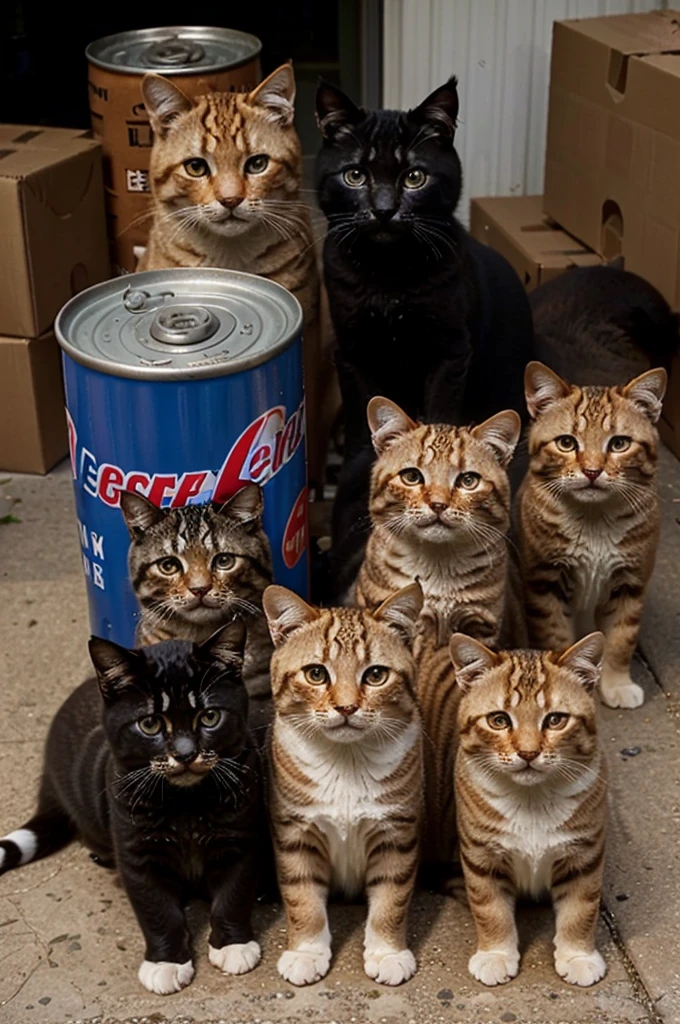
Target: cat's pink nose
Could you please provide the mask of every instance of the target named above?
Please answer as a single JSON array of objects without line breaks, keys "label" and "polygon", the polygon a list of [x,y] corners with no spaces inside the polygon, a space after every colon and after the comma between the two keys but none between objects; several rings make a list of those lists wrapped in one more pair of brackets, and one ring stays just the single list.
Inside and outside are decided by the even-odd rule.
[{"label": "cat's pink nose", "polygon": [[356,703],[351,705],[341,706],[335,706],[335,710],[347,717],[349,717],[355,713],[360,709]]},{"label": "cat's pink nose", "polygon": [[192,594],[200,598],[206,595],[210,589],[210,586],[201,586],[197,587],[190,587],[189,589]]},{"label": "cat's pink nose", "polygon": [[233,208],[237,206],[243,201],[244,197],[242,196],[228,196],[220,199],[219,201],[222,206],[228,209]]},{"label": "cat's pink nose", "polygon": [[442,514],[447,508],[447,504],[442,502],[430,502],[430,508],[438,515]]},{"label": "cat's pink nose", "polygon": [[585,476],[592,482],[596,480],[602,472],[602,468],[588,468],[582,467],[582,471]]},{"label": "cat's pink nose", "polygon": [[541,752],[537,750],[532,751],[518,751],[518,756],[522,759],[529,763],[538,757]]}]

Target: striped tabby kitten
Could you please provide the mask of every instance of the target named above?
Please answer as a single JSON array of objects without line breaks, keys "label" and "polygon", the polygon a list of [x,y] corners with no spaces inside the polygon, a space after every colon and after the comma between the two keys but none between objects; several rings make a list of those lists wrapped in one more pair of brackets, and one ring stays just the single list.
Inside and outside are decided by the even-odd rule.
[{"label": "striped tabby kitten", "polygon": [[295,80],[291,65],[280,66],[251,93],[209,93],[192,101],[172,82],[152,73],[143,77],[142,92],[155,137],[149,168],[154,217],[146,251],[136,269],[149,270],[170,267],[218,267],[257,274],[283,285],[300,300],[305,318],[304,342],[307,406],[315,431],[307,431],[311,477],[320,480],[323,438],[319,424],[327,419],[320,406],[321,388],[330,388],[334,370],[329,353],[321,354],[319,298],[320,288],[310,210],[301,198],[302,158],[300,142],[294,127]]},{"label": "striped tabby kitten", "polygon": [[278,879],[287,919],[287,947],[277,963],[281,976],[296,985],[312,984],[327,974],[332,956],[326,903],[331,889],[350,898],[365,891],[369,905],[364,944],[364,970],[377,982],[394,986],[411,978],[417,963],[406,942],[406,920],[417,872],[422,781],[421,728],[414,690],[414,665],[409,645],[423,599],[417,583],[391,596],[373,613],[356,608],[314,609],[284,587],[268,587],[263,602],[275,646],[272,662],[272,686],[276,713],[271,738],[271,818]]},{"label": "striped tabby kitten", "polygon": [[368,403],[368,421],[378,458],[372,470],[370,504],[372,530],[356,585],[355,600],[360,606],[375,607],[391,593],[418,578],[424,593],[423,619],[432,621],[440,644],[445,644],[453,631],[462,631],[496,645],[503,626],[509,627],[506,600],[509,566],[506,536],[510,520],[510,491],[506,468],[512,458],[521,428],[519,415],[511,410],[501,412],[473,428],[417,424],[390,400],[376,396]]},{"label": "striped tabby kitten", "polygon": [[571,386],[542,363],[532,362],[527,365],[525,381],[527,404],[534,422],[529,437],[530,467],[519,496],[519,529],[530,644],[541,649],[561,649],[597,627],[606,635],[606,647],[601,690],[604,702],[613,707],[633,708],[643,704],[644,690],[630,679],[630,663],[636,647],[645,590],[653,568],[659,530],[659,505],[656,484],[656,466],[659,440],[656,428],[668,377],[662,368],[647,371],[622,387]]},{"label": "striped tabby kitten", "polygon": [[594,945],[602,885],[606,824],[606,783],[604,758],[597,741],[596,706],[592,692],[599,679],[605,641],[601,633],[592,633],[561,654],[526,650],[495,653],[462,633],[451,638],[450,649],[458,683],[463,692],[459,709],[460,742],[454,770],[459,841],[468,899],[476,923],[478,946],[468,965],[472,976],[490,987],[508,981],[518,973],[519,954],[514,909],[517,895],[537,897],[549,890],[555,908],[556,924],[554,961],[557,973],[569,983],[588,987],[604,977],[606,964]]},{"label": "striped tabby kitten", "polygon": [[173,638],[202,643],[237,613],[245,620],[248,634],[243,674],[250,697],[269,693],[269,662],[272,646],[261,606],[263,592],[272,579],[272,567],[269,543],[262,527],[263,498],[260,487],[250,482],[222,506],[209,504],[160,509],[136,492],[121,492],[121,507],[131,538],[129,553],[130,580],[141,608],[136,640],[141,647]]}]

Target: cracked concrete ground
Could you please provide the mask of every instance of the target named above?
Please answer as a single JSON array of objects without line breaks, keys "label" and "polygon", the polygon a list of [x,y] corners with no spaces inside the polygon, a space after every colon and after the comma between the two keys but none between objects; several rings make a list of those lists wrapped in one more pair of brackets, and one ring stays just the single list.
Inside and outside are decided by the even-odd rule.
[{"label": "cracked concrete ground", "polygon": [[[499,989],[489,991],[471,980],[465,967],[473,945],[473,924],[464,905],[424,893],[416,897],[410,929],[420,968],[413,980],[395,991],[376,986],[362,972],[361,939],[364,911],[361,906],[331,906],[335,958],[325,981],[300,991],[280,980],[275,966],[284,938],[281,908],[273,904],[257,909],[256,928],[264,949],[263,963],[251,974],[237,979],[225,978],[207,963],[206,908],[197,904],[191,911],[197,973],[191,987],[165,999],[144,992],[135,975],[143,952],[140,932],[114,874],[94,865],[79,845],[0,879],[0,1024],[55,1024],[61,1022],[164,1024],[333,1024],[508,1024],[676,1024],[680,1019],[679,853],[680,813],[680,464],[664,450],[660,478],[664,517],[661,545],[646,610],[640,653],[634,673],[646,690],[646,703],[634,712],[601,711],[601,734],[610,761],[612,821],[599,943],[609,966],[606,978],[591,990],[577,990],[561,982],[552,969],[552,916],[548,908],[527,908],[520,915],[523,956],[519,978]],[[46,730],[55,709],[88,670],[86,605],[68,469],[64,465],[45,478],[14,477],[0,492],[22,501],[12,509],[19,522],[0,525],[0,633],[2,640],[0,739],[0,835],[17,827],[31,814]]]}]

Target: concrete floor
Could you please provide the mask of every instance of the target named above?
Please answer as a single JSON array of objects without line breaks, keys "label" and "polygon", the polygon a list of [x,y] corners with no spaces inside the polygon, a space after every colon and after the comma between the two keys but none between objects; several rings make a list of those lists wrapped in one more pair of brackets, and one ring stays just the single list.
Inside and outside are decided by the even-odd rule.
[{"label": "concrete floor", "polygon": [[[520,977],[501,989],[487,990],[470,979],[465,966],[473,946],[473,924],[463,904],[426,894],[417,896],[410,927],[420,969],[413,980],[396,991],[376,986],[362,972],[361,935],[364,912],[361,906],[333,906],[334,960],[326,980],[308,989],[297,990],[280,980],[274,967],[285,937],[280,906],[263,906],[256,913],[256,929],[265,953],[260,967],[242,979],[226,979],[207,963],[205,908],[192,908],[197,974],[190,988],[164,999],[144,992],[135,975],[142,956],[141,936],[115,875],[95,866],[79,845],[0,879],[0,1024],[52,1024],[56,1022],[163,1024],[267,1024],[273,1022],[328,1024],[484,1024],[515,1021],[519,1024],[639,1024],[680,1022],[680,839],[680,464],[665,450],[660,465],[665,527],[648,602],[636,675],[648,697],[641,709],[621,713],[602,708],[601,727],[611,769],[611,835],[599,942],[610,969],[605,979],[591,990],[575,990],[553,973],[551,949],[552,918],[546,907],[521,911],[523,955]],[[0,524],[0,621],[3,709],[0,719],[0,836],[19,826],[31,813],[45,734],[55,709],[88,669],[86,605],[68,469],[63,465],[46,478],[16,477],[0,486],[0,517],[11,506],[20,523]]]}]

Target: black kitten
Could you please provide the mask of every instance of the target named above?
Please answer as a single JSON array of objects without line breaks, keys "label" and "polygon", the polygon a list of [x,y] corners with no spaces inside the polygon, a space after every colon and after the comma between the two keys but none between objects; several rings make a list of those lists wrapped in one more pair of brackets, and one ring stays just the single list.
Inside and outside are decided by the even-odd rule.
[{"label": "black kitten", "polygon": [[245,629],[237,619],[200,646],[185,641],[169,641],[132,651],[95,637],[89,643],[97,678],[81,684],[58,711],[49,732],[37,812],[23,827],[0,841],[0,872],[56,852],[78,834],[98,861],[117,868],[146,940],[146,953],[137,975],[147,989],[160,995],[178,991],[191,982],[194,972],[183,905],[191,895],[211,900],[209,960],[226,974],[249,972],[260,960],[260,947],[253,939],[250,917],[256,890],[263,815],[259,758],[246,726],[248,700],[241,676]]},{"label": "black kitten", "polygon": [[391,398],[413,418],[459,425],[483,419],[509,406],[526,417],[523,390],[523,367],[533,356],[531,315],[524,289],[512,268],[498,253],[474,241],[453,217],[461,192],[461,165],[453,144],[459,103],[455,78],[450,80],[412,111],[363,111],[334,86],[322,81],[317,92],[317,117],[324,140],[316,166],[318,199],[330,225],[324,248],[325,279],[337,342],[336,358],[344,407],[345,457],[334,514],[333,558],[338,593],[346,589],[358,567],[368,525],[367,504],[369,474],[372,455],[366,419],[367,401],[376,393]]}]

